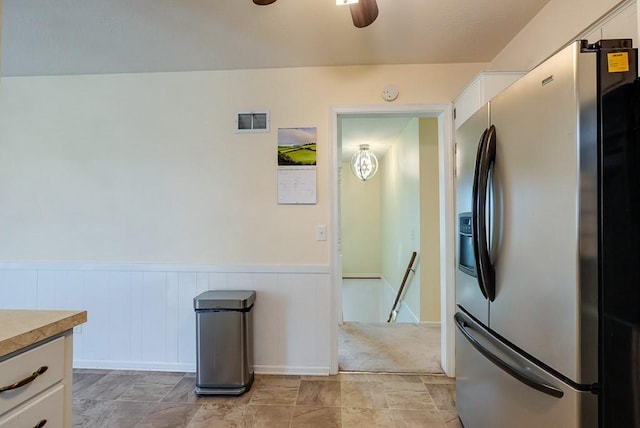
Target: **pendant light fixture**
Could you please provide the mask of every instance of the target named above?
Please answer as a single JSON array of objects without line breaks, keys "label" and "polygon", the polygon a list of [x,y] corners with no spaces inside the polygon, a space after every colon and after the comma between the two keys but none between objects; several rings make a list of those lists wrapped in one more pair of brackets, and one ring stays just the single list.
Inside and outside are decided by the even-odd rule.
[{"label": "pendant light fixture", "polygon": [[378,167],[378,161],[374,153],[369,148],[369,144],[361,144],[359,147],[359,151],[354,154],[350,163],[351,169],[354,175],[361,181],[365,181],[371,178],[376,174]]}]

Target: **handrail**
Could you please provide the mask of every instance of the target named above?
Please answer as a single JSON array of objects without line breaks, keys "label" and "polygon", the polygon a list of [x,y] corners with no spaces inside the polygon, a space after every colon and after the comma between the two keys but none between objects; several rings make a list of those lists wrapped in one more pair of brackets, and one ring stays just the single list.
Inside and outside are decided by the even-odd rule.
[{"label": "handrail", "polygon": [[410,272],[413,271],[412,267],[418,253],[414,251],[411,256],[409,263],[404,275],[400,288],[399,288],[392,308],[389,315],[387,322],[390,323],[393,318],[394,312],[396,311],[396,307],[399,301],[401,296],[407,280]]}]

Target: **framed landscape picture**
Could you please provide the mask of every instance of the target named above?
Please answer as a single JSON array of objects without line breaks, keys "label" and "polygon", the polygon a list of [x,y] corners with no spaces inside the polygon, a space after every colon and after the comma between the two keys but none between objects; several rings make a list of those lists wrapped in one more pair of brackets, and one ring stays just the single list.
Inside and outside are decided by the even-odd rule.
[{"label": "framed landscape picture", "polygon": [[278,128],[278,166],[316,166],[316,146],[317,132],[315,127],[307,127],[303,128]]}]

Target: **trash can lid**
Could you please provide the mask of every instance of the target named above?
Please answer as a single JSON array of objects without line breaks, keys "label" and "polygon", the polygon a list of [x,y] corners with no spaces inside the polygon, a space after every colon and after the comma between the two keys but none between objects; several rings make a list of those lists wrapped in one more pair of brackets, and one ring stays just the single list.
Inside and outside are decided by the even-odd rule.
[{"label": "trash can lid", "polygon": [[196,310],[201,309],[247,309],[254,303],[256,296],[256,292],[252,290],[211,290],[202,293],[194,298],[194,307]]}]

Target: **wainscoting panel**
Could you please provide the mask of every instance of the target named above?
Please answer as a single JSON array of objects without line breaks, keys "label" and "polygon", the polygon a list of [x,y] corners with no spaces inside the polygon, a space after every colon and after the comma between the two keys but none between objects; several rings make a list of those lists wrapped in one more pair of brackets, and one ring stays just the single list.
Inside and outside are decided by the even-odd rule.
[{"label": "wainscoting panel", "polygon": [[257,373],[294,374],[328,374],[330,363],[330,335],[332,330],[330,276],[327,266],[291,267],[247,267],[139,265],[8,264],[0,267],[0,309],[33,309],[88,310],[88,321],[74,330],[74,366],[80,368],[128,369],[179,371],[195,371],[195,315],[192,298],[205,291],[219,289],[248,289],[256,291],[257,297],[254,309],[254,366]]}]

